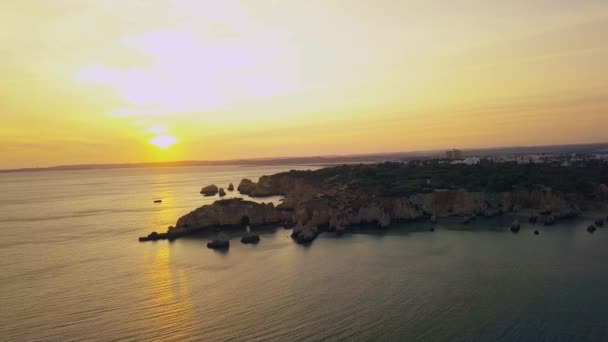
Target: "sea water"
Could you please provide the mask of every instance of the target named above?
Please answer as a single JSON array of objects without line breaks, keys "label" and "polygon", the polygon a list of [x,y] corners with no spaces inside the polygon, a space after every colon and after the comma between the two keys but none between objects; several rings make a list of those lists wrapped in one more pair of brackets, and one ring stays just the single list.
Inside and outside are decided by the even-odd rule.
[{"label": "sea water", "polygon": [[[549,228],[524,225],[518,235],[510,233],[507,219],[479,220],[469,227],[442,221],[432,233],[427,222],[401,223],[386,230],[364,229],[338,237],[331,233],[321,234],[311,245],[303,246],[292,242],[288,229],[263,229],[258,245],[244,245],[239,242],[240,232],[233,232],[230,250],[222,253],[205,248],[208,236],[189,236],[172,241],[138,242],[137,238],[154,230],[163,231],[182,215],[202,205],[211,203],[218,198],[200,196],[200,188],[211,183],[225,187],[246,177],[256,181],[259,176],[292,169],[314,169],[320,166],[246,167],[231,166],[38,172],[0,174],[0,341],[133,340],[214,341],[227,340],[335,340],[470,341],[474,340],[569,341],[608,340],[608,227],[589,235],[586,231],[587,220],[565,221]],[[278,203],[278,197],[257,200]],[[533,229],[540,229],[540,236],[532,234]],[[226,197],[237,197],[236,191]]]}]

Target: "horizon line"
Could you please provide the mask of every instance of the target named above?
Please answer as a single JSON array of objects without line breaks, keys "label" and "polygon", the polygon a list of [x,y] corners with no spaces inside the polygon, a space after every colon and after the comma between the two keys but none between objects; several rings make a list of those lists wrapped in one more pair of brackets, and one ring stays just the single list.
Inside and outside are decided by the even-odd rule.
[{"label": "horizon line", "polygon": [[[358,161],[355,158],[364,158],[388,156],[403,156],[420,154],[430,156],[444,152],[453,148],[433,150],[423,150],[369,153],[304,156],[284,156],[257,158],[241,158],[218,160],[184,160],[149,162],[106,163],[69,164],[40,167],[29,167],[6,169],[0,169],[0,173],[32,172],[82,170],[107,169],[130,168],[159,167],[215,166],[242,165],[264,165],[254,163],[256,162],[291,161],[295,162],[302,159],[318,159],[345,159],[350,158],[352,162]],[[608,142],[594,142],[590,143],[563,144],[547,145],[527,145],[505,146],[474,148],[458,148],[462,151],[489,151],[507,149],[559,148],[560,147],[577,147],[599,145],[608,145]],[[185,164],[189,163],[192,165],[175,165],[173,164]],[[201,165],[206,163],[211,165]]]}]

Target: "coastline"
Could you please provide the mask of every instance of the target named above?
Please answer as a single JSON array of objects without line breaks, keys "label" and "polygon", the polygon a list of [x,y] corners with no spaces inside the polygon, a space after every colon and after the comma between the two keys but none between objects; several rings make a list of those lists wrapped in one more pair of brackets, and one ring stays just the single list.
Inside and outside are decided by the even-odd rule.
[{"label": "coastline", "polygon": [[[194,210],[178,219],[175,225],[160,233],[154,232],[139,238],[140,241],[169,240],[206,230],[211,231],[228,230],[236,228],[243,217],[247,217],[252,227],[267,226],[281,226],[292,229],[292,238],[299,243],[312,242],[321,232],[335,232],[338,236],[361,225],[372,225],[384,230],[398,222],[425,221],[435,223],[439,220],[458,220],[465,226],[478,218],[503,216],[511,218],[513,230],[519,230],[520,223],[550,226],[561,220],[577,217],[594,216],[594,220],[607,220],[608,188],[604,183],[593,185],[590,192],[582,187],[554,183],[565,178],[579,169],[539,167],[540,177],[546,177],[544,172],[556,173],[552,179],[548,177],[547,184],[534,184],[526,189],[515,183],[518,178],[514,175],[510,183],[499,183],[500,187],[511,187],[511,191],[493,191],[468,190],[464,187],[472,181],[477,182],[487,171],[474,166],[412,165],[385,163],[373,164],[345,165],[311,171],[291,171],[262,177],[256,182],[246,179],[242,180],[237,189],[240,194],[256,198],[271,196],[283,196],[282,202],[276,206],[271,203],[258,203],[237,198],[223,199]],[[461,178],[447,189],[441,188],[429,189],[434,181],[444,187],[447,183],[441,177],[452,179],[457,171],[471,176]],[[511,166],[504,172],[530,172],[530,166]],[[404,178],[419,172],[422,166],[426,180]],[[603,180],[604,165],[592,166],[600,169],[588,171],[598,173],[597,179]],[[554,190],[556,186],[575,191],[569,192]],[[498,166],[490,165],[488,169],[494,171]],[[489,178],[495,177],[493,173],[488,173]],[[443,172],[438,177],[437,170]]]}]

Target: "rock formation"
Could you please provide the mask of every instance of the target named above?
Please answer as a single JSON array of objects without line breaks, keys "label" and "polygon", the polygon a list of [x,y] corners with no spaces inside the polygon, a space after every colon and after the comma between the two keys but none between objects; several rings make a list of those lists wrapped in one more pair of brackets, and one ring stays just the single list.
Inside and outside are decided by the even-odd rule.
[{"label": "rock formation", "polygon": [[246,234],[241,238],[241,242],[245,244],[252,244],[257,243],[260,241],[260,237],[259,234],[252,232],[246,232]]},{"label": "rock formation", "polygon": [[237,188],[238,191],[242,194],[247,195],[251,195],[255,190],[257,184],[254,182],[248,179],[242,179]]},{"label": "rock formation", "polygon": [[213,196],[217,194],[218,192],[218,188],[216,185],[212,184],[213,185],[206,186],[201,189],[200,193],[204,195],[205,196]]},{"label": "rock formation", "polygon": [[225,249],[229,248],[229,241],[228,237],[223,234],[219,234],[217,238],[207,243],[207,248],[214,249]]},{"label": "rock formation", "polygon": [[314,225],[305,225],[299,220],[294,228],[291,235],[293,239],[299,243],[308,243],[315,239],[319,233],[318,227]]},{"label": "rock formation", "polygon": [[210,205],[206,205],[195,210],[181,217],[177,222],[176,229],[183,227],[191,227],[202,228],[228,226],[240,226],[243,215],[248,217],[251,225],[255,226],[280,223],[284,221],[290,221],[291,217],[285,213],[280,211],[275,208],[274,204],[270,203],[266,204],[243,200],[239,198],[219,200]]},{"label": "rock formation", "polygon": [[219,196],[222,197],[226,196],[226,193],[224,189],[222,188],[220,188],[218,192]]},{"label": "rock formation", "polygon": [[[551,225],[561,220],[577,216],[583,208],[592,208],[597,205],[596,200],[576,193],[566,194],[551,190],[546,187],[536,186],[526,189],[520,187],[507,191],[494,192],[468,191],[464,189],[433,189],[409,193],[405,191],[379,187],[378,182],[399,186],[403,179],[377,174],[378,168],[387,172],[406,167],[397,165],[380,166],[374,165],[357,165],[331,168],[314,171],[292,171],[261,177],[257,183],[244,178],[236,188],[240,193],[254,197],[280,195],[284,196],[282,203],[277,206],[238,199],[223,199],[197,209],[180,218],[175,227],[170,227],[166,233],[156,233],[140,238],[144,241],[175,237],[217,227],[237,227],[242,224],[241,219],[246,215],[252,226],[282,224],[293,228],[292,235],[295,241],[302,243],[312,241],[321,231],[334,231],[340,235],[351,227],[366,224],[384,228],[396,221],[409,221],[427,218],[433,223],[444,217],[461,217],[464,224],[470,223],[477,217],[488,217],[525,210],[535,212],[528,221]],[[215,193],[218,188],[214,186],[205,187],[201,193]],[[511,229],[518,229],[519,222],[513,222]]]},{"label": "rock formation", "polygon": [[234,191],[234,187],[233,183],[229,183],[228,187],[227,188],[228,191]]}]

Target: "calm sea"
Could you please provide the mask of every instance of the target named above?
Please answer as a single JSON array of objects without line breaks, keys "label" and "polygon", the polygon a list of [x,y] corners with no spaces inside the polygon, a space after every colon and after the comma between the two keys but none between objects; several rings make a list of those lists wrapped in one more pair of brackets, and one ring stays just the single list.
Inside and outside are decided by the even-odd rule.
[{"label": "calm sea", "polygon": [[264,230],[259,245],[242,245],[235,235],[228,253],[216,252],[205,248],[206,236],[194,236],[171,241],[139,243],[137,237],[173,224],[179,216],[215,199],[199,196],[200,187],[213,183],[226,187],[228,183],[294,168],[290,167],[209,167],[103,170],[0,174],[0,341],[135,340],[212,341],[231,340],[290,340],[511,341],[608,341],[608,227],[588,235],[583,220],[563,223],[550,228],[542,228],[539,237],[526,225],[517,236],[508,232],[506,221],[479,221],[465,230],[454,224],[440,224],[435,232],[428,232],[427,223],[402,224],[383,232],[364,231],[339,237],[324,233],[310,246],[296,245],[289,237],[289,229]]}]

